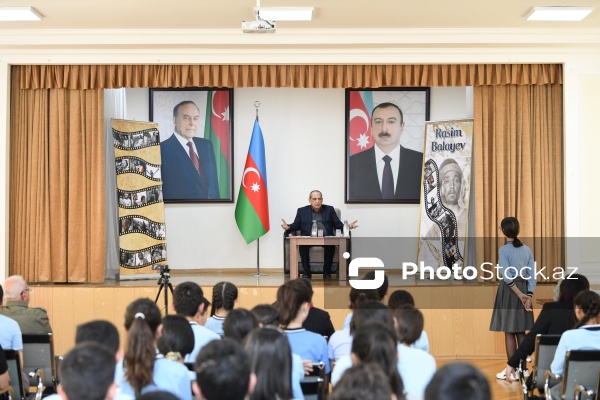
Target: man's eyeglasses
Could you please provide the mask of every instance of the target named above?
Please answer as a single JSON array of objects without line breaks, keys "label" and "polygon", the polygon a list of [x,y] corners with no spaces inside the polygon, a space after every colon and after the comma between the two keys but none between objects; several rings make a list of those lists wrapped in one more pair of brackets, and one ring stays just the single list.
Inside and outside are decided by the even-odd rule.
[{"label": "man's eyeglasses", "polygon": [[29,288],[24,290],[21,292],[21,296],[22,295],[27,292],[32,293],[33,291],[33,289]]}]

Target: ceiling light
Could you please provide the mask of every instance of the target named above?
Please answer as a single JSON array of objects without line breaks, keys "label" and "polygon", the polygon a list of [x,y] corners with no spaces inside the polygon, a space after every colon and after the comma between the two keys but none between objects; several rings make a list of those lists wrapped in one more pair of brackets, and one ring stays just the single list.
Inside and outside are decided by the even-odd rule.
[{"label": "ceiling light", "polygon": [[554,7],[534,7],[527,16],[527,21],[581,21],[593,11],[593,7],[579,7],[558,6]]},{"label": "ceiling light", "polygon": [[315,7],[264,7],[259,9],[255,9],[255,11],[259,11],[260,18],[265,20],[272,21],[308,21],[312,20],[312,13]]},{"label": "ceiling light", "polygon": [[0,22],[13,21],[41,21],[42,17],[34,8],[30,7],[0,7]]}]

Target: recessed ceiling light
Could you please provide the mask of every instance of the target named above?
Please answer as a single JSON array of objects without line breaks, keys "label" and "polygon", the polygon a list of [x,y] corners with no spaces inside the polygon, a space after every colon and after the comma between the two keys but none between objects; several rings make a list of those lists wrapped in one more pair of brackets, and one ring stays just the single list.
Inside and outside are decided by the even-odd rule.
[{"label": "recessed ceiling light", "polygon": [[312,20],[312,13],[315,7],[264,7],[259,9],[259,14],[262,19],[270,21],[308,21]]},{"label": "recessed ceiling light", "polygon": [[579,7],[558,6],[554,7],[534,7],[527,16],[527,21],[581,21],[593,11],[593,7]]},{"label": "recessed ceiling light", "polygon": [[42,17],[34,8],[30,7],[0,7],[0,22],[13,21],[41,21]]}]

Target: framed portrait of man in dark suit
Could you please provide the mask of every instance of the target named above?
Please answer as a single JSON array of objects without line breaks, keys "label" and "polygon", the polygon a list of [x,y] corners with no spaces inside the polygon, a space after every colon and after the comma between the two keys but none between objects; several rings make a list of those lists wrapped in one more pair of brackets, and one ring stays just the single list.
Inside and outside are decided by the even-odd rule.
[{"label": "framed portrait of man in dark suit", "polygon": [[170,89],[150,89],[150,121],[157,122],[160,135],[161,169],[164,202],[178,203],[183,202],[233,202],[233,89],[201,88],[194,88]]},{"label": "framed portrait of man in dark suit", "polygon": [[426,87],[413,88],[346,89],[346,164],[345,173],[346,203],[420,203],[421,181],[423,169],[424,134],[425,122],[429,120],[430,89]]}]

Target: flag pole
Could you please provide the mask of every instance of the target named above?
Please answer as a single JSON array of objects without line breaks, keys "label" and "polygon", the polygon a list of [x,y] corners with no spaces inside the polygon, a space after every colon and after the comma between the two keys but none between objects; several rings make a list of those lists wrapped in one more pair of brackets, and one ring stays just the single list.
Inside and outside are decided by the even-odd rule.
[{"label": "flag pole", "polygon": [[[268,274],[261,273],[260,270],[260,238],[256,238],[257,248],[257,261],[256,272],[252,274],[249,274],[249,276],[253,276],[257,277],[264,276],[268,276]],[[259,119],[259,114],[258,114],[261,103],[258,101],[254,101],[254,105],[256,109],[256,120],[258,123]]]}]

